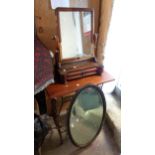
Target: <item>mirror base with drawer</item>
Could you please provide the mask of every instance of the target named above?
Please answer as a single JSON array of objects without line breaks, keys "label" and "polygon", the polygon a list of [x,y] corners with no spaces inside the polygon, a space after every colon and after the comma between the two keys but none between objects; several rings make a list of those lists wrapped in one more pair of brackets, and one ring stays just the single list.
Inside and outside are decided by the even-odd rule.
[{"label": "mirror base with drawer", "polygon": [[74,62],[66,63],[67,64],[64,63],[60,65],[56,65],[55,71],[56,71],[55,73],[56,81],[62,83],[67,83],[67,81],[75,80],[81,78],[93,75],[101,75],[103,71],[103,66],[99,66],[94,57],[91,57],[91,58],[76,60],[72,61]]}]

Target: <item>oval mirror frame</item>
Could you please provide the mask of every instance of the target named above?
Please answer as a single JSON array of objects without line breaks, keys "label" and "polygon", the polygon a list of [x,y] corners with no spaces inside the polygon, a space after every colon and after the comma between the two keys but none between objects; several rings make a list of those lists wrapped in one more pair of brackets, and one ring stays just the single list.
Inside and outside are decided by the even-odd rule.
[{"label": "oval mirror frame", "polygon": [[[88,85],[87,85],[79,90],[75,95],[73,98],[73,99],[69,108],[68,118],[67,121],[67,125],[69,137],[72,143],[76,146],[82,148],[89,146],[96,138],[99,134],[102,128],[104,120],[105,120],[106,110],[106,101],[104,95],[102,91],[99,87],[98,87],[94,85],[90,84]],[[84,144],[79,144],[73,137],[71,130],[71,121],[72,109],[74,105],[77,102],[75,102],[77,98],[78,98],[81,93],[82,92],[87,89],[89,88],[93,88],[100,96],[102,101],[102,106],[103,110],[102,108],[103,111],[102,112],[101,121],[98,129],[95,134],[92,138],[91,140]],[[81,133],[82,135],[82,132]],[[84,133],[83,134],[84,136]]]}]

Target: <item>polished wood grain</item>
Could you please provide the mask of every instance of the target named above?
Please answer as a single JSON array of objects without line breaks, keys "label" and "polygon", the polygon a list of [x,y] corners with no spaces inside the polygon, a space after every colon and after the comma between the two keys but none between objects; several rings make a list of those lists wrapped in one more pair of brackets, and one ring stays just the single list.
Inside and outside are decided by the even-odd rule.
[{"label": "polished wood grain", "polygon": [[70,81],[65,84],[61,84],[57,83],[49,85],[46,90],[49,97],[49,98],[53,99],[51,98],[57,98],[62,97],[78,90],[88,84],[92,84],[97,85],[106,83],[112,81],[114,81],[114,79],[110,74],[105,71],[104,71],[101,76],[99,75],[95,75],[91,76],[76,80]]}]

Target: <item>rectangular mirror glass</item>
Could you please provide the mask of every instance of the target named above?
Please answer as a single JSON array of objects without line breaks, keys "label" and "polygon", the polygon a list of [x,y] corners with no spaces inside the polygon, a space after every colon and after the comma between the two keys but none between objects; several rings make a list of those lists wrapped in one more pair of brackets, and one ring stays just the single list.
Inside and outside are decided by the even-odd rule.
[{"label": "rectangular mirror glass", "polygon": [[89,57],[94,55],[93,50],[92,42],[93,26],[93,20],[92,22],[93,16],[92,11],[87,10],[85,11],[80,10],[80,11],[75,10],[71,9],[73,10],[60,10],[58,11],[59,27],[59,31],[61,46],[61,55],[62,59],[67,59],[81,57]]}]

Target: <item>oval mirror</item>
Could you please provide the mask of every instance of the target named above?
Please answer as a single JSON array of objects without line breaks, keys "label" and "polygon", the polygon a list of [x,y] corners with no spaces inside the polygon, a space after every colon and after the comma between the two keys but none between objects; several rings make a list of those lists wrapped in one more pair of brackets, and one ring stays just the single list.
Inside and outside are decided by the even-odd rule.
[{"label": "oval mirror", "polygon": [[73,143],[74,144],[79,147],[85,147],[89,145],[95,139],[99,133],[102,127],[104,118],[105,118],[106,108],[106,104],[104,95],[102,91],[99,87],[92,85],[87,85],[78,92],[74,97],[70,107],[69,110],[68,124],[69,136],[71,140]]}]

